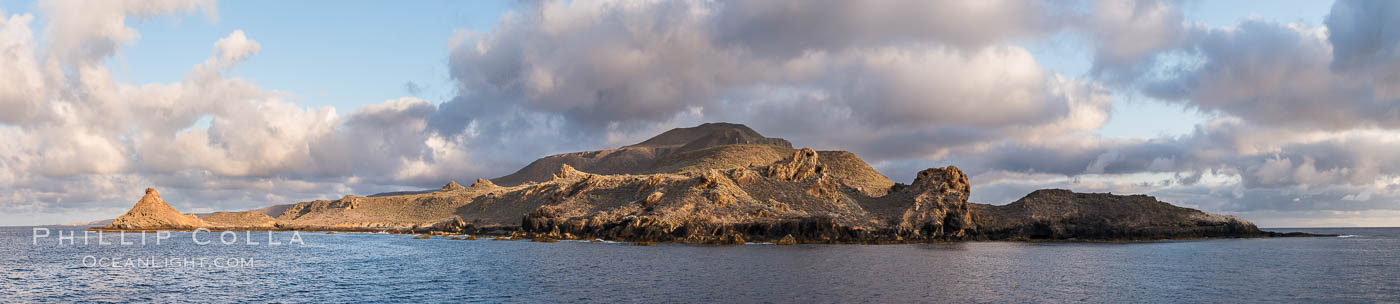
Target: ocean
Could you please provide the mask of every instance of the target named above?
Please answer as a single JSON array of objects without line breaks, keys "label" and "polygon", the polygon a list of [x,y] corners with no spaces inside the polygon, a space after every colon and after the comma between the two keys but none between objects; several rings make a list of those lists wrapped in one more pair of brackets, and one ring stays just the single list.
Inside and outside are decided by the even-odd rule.
[{"label": "ocean", "polygon": [[1310,302],[1341,303],[1400,302],[1400,228],[1266,229],[1271,231],[1339,234],[1343,237],[1234,239],[1111,243],[970,242],[898,245],[770,245],[721,246],[670,244],[643,246],[609,242],[577,242],[539,243],[524,241],[413,239],[413,235],[258,232],[233,234],[176,232],[165,235],[146,234],[143,246],[135,233],[126,235],[127,246],[111,232],[101,236],[106,246],[74,227],[0,227],[0,267],[5,271],[0,286],[0,302],[650,302],[904,303],[909,302],[980,303],[1059,302],[1123,303],[1186,303],[1209,302],[1248,303]]}]

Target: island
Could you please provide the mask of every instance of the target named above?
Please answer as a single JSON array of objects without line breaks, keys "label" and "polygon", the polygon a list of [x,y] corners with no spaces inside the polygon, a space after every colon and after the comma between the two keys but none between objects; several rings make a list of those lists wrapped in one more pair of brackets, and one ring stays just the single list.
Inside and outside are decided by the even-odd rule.
[{"label": "island", "polygon": [[951,166],[921,170],[911,184],[894,183],[851,152],[795,148],[784,139],[765,137],[743,124],[709,123],[694,127],[673,129],[639,143],[614,149],[559,154],[540,158],[514,173],[493,179],[478,179],[468,187],[451,181],[440,189],[354,196],[273,206],[241,212],[220,212],[206,215],[182,214],[167,204],[150,188],[131,210],[100,230],[291,230],[494,235],[545,240],[571,239],[729,244],[752,242],[885,244],[946,241],[1105,241],[1304,236],[1308,234],[1266,232],[1244,219],[1176,206],[1150,196],[1079,193],[1056,189],[1037,190],[1010,204],[994,205],[967,202],[972,186],[961,169]]}]

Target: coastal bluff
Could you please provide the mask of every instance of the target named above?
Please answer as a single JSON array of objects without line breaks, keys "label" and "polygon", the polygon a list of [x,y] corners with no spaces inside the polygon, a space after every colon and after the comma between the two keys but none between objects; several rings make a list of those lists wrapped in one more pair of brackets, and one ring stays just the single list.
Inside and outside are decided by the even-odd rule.
[{"label": "coastal bluff", "polygon": [[973,185],[959,168],[951,166],[921,170],[910,184],[894,183],[851,152],[794,148],[787,140],[764,137],[744,125],[719,123],[672,130],[637,144],[616,149],[561,154],[542,158],[513,174],[494,179],[478,179],[468,187],[452,181],[439,189],[400,192],[304,202],[235,213],[216,213],[199,218],[179,213],[162,201],[152,188],[132,210],[109,225],[108,229],[223,228],[421,233],[432,231],[479,234],[496,234],[545,239],[601,239],[621,241],[738,244],[747,242],[802,243],[899,243],[943,241],[1014,240],[1103,241],[1286,236],[1260,230],[1247,220],[1176,206],[1148,196],[1081,193],[1054,189],[1038,190],[1008,205],[988,205],[967,202]]}]

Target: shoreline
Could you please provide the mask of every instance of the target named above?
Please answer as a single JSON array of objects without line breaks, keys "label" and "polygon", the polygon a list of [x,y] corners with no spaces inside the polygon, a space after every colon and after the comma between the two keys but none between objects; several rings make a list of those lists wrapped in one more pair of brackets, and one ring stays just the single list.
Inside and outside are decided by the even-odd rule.
[{"label": "shoreline", "polygon": [[901,240],[876,239],[864,240],[815,240],[756,239],[750,240],[741,237],[736,239],[719,238],[695,240],[678,240],[611,238],[607,237],[551,236],[541,233],[522,232],[518,230],[511,230],[506,227],[494,227],[473,232],[455,232],[436,230],[388,230],[374,229],[309,227],[287,228],[243,227],[126,229],[115,229],[100,227],[90,227],[81,230],[103,232],[156,233],[161,231],[174,232],[192,232],[202,229],[209,232],[302,232],[310,233],[323,232],[329,234],[341,233],[437,236],[444,238],[459,237],[477,237],[493,240],[529,240],[533,242],[578,241],[600,241],[644,244],[667,243],[676,244],[721,245],[765,244],[790,245],[804,244],[813,245],[879,245],[936,244],[978,242],[1055,243],[1141,243],[1206,240],[1269,238],[1321,237],[1342,237],[1337,234],[1321,234],[1301,232],[1282,232],[1264,231],[1258,235],[1156,238],[1080,239],[1045,239],[1027,238],[993,239],[982,237],[976,237],[960,239],[935,239]]}]

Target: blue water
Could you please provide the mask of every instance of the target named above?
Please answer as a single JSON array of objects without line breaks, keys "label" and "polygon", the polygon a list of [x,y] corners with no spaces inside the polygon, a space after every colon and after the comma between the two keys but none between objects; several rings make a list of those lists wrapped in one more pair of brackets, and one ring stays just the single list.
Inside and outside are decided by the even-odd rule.
[{"label": "blue water", "polygon": [[[95,235],[83,246],[80,230],[75,244],[58,244],[57,231],[72,228],[52,227],[51,236],[34,242],[31,227],[0,227],[0,302],[226,302],[241,301],[264,302],[742,302],[1144,302],[1167,303],[1198,302],[1317,302],[1340,303],[1400,302],[1400,228],[1284,229],[1273,230],[1341,234],[1348,237],[1203,240],[1129,243],[1042,243],[980,242],[902,245],[779,245],[711,246],[667,244],[645,247],[617,243],[498,241],[415,240],[406,235],[299,233],[302,244],[289,244],[291,232],[273,234],[282,246],[268,246],[266,232],[251,235],[261,245],[248,245],[242,233],[234,245],[221,245],[216,234],[202,233],[198,236],[213,243],[200,246],[186,233],[173,233],[158,246],[149,234],[146,246],[97,245]],[[189,261],[191,265],[165,264],[118,268],[96,264],[97,257]],[[251,259],[250,266],[227,262],[219,267],[210,265],[213,259]],[[206,265],[193,264],[202,257]]]}]

